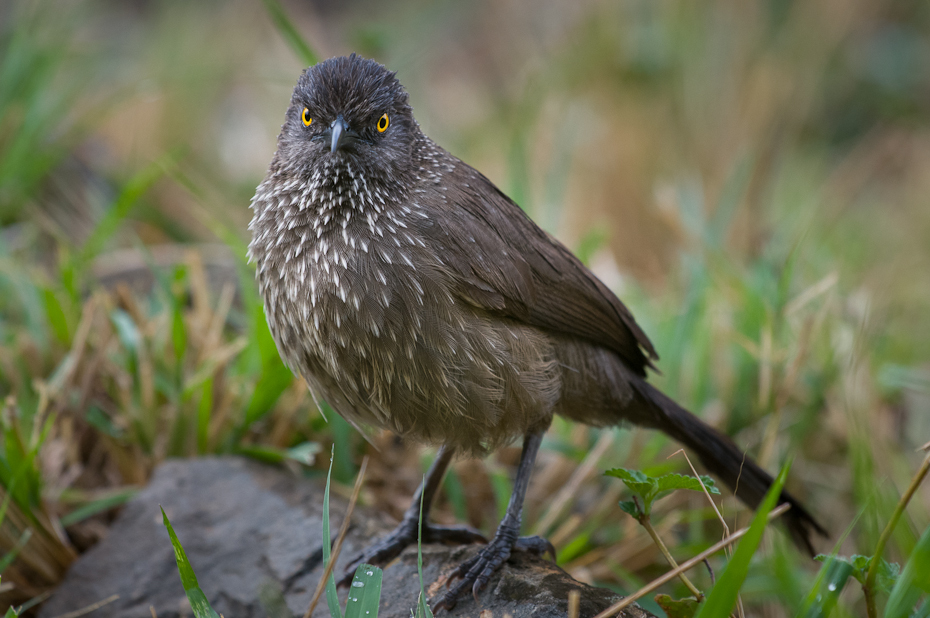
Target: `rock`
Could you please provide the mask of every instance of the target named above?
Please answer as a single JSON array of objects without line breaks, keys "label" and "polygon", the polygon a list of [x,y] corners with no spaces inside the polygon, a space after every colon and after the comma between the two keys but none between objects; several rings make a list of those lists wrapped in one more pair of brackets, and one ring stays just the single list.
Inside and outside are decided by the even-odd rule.
[{"label": "rock", "polygon": [[[322,572],[321,518],[323,489],[320,483],[297,478],[280,470],[234,457],[167,461],[156,472],[150,484],[126,505],[105,539],[74,562],[64,582],[40,610],[39,618],[52,618],[119,595],[89,615],[94,617],[152,618],[152,606],[159,618],[172,618],[192,615],[176,569],[173,551],[159,511],[159,504],[165,509],[198,576],[199,583],[216,611],[228,618],[242,618],[289,615],[303,615]],[[620,598],[609,590],[582,585],[546,559],[518,553],[495,575],[477,602],[468,596],[448,616],[566,616],[568,591],[577,588],[581,593],[581,616],[592,616]],[[415,548],[410,548],[385,570],[380,615],[385,618],[408,618],[419,591]],[[338,562],[339,567],[368,541],[390,529],[391,523],[366,509],[358,508]],[[478,550],[477,546],[457,547],[423,546],[424,581],[429,585],[467,556]],[[332,531],[335,536],[347,501],[332,495]],[[638,618],[650,615],[634,605],[624,615]],[[324,597],[313,616],[329,616]]]}]

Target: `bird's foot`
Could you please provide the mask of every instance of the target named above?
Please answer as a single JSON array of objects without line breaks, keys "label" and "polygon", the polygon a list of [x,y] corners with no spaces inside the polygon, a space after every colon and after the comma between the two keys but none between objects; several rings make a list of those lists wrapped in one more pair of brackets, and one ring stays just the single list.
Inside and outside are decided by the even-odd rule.
[{"label": "bird's foot", "polygon": [[431,606],[434,612],[443,609],[451,610],[465,593],[470,590],[477,603],[477,595],[487,584],[492,576],[510,556],[513,550],[529,552],[541,556],[548,552],[555,558],[555,549],[549,541],[539,536],[513,538],[513,536],[506,534],[497,534],[489,544],[480,550],[478,554],[459,565],[447,578],[447,586],[457,579],[462,579]]},{"label": "bird's foot", "polygon": [[[393,531],[352,558],[338,583],[339,586],[348,586],[352,581],[356,567],[362,563],[383,566],[398,556],[406,547],[417,543],[418,533],[418,521],[405,518]],[[453,544],[488,543],[487,539],[476,529],[466,526],[445,526],[423,523],[422,538],[423,543],[444,543]]]}]

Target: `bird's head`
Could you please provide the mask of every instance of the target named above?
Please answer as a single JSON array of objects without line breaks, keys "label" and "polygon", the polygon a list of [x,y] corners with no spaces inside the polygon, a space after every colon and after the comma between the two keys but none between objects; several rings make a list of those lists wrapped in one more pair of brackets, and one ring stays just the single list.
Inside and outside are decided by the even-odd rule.
[{"label": "bird's head", "polygon": [[394,74],[379,63],[354,55],[332,58],[304,70],[296,86],[278,142],[278,160],[292,172],[307,177],[322,170],[351,169],[367,177],[399,180],[410,171],[414,141],[420,131],[413,117],[407,93]]}]

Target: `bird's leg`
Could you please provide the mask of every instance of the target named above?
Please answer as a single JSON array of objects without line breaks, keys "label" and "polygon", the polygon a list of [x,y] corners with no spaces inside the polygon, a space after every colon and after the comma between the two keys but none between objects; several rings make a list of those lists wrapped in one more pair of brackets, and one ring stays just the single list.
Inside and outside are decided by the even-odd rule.
[{"label": "bird's leg", "polygon": [[526,434],[511,497],[504,517],[500,523],[493,539],[475,556],[459,565],[449,576],[449,581],[459,578],[463,579],[438,600],[433,607],[434,612],[441,608],[452,609],[458,600],[465,592],[470,590],[474,596],[486,585],[493,574],[509,557],[513,549],[533,552],[541,555],[549,551],[554,557],[555,552],[550,542],[540,537],[519,537],[522,517],[522,509],[532,469],[542,440],[542,432]]},{"label": "bird's leg", "polygon": [[417,543],[421,501],[422,496],[422,539],[424,543],[444,542],[458,544],[466,544],[474,542],[486,543],[487,539],[479,531],[467,526],[441,526],[427,523],[428,514],[437,491],[454,454],[454,448],[442,446],[427,474],[424,483],[419,487],[401,522],[391,533],[352,558],[347,566],[339,585],[346,586],[350,584],[358,564],[365,563],[382,566],[396,557],[409,545]]}]

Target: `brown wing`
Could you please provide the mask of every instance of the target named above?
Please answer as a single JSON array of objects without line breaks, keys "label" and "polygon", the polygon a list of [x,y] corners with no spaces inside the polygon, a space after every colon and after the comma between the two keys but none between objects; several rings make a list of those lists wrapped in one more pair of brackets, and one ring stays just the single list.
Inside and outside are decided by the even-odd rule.
[{"label": "brown wing", "polygon": [[441,251],[440,256],[456,281],[455,292],[465,301],[499,315],[508,317],[556,333],[582,338],[610,349],[623,359],[627,366],[642,377],[658,356],[649,340],[625,305],[563,245],[541,229],[511,200],[482,174],[447,154],[454,167],[438,186],[434,185],[420,197],[433,203],[444,203],[445,213],[430,223],[424,231]]}]

